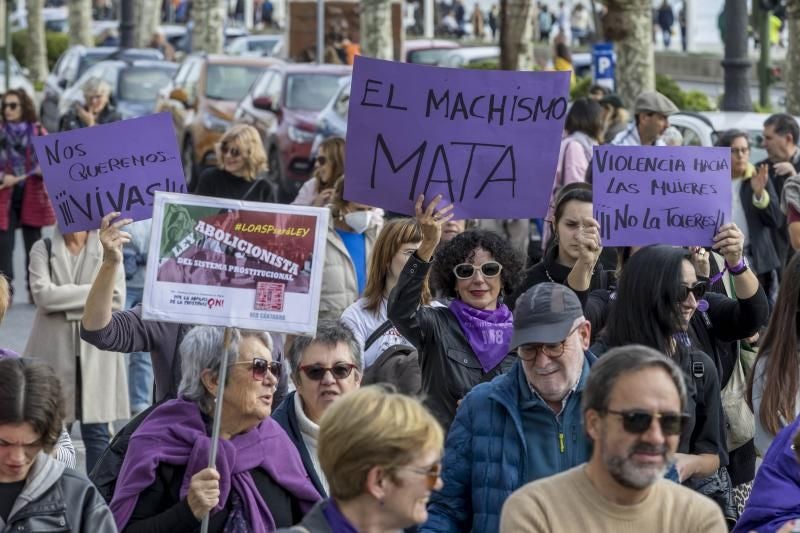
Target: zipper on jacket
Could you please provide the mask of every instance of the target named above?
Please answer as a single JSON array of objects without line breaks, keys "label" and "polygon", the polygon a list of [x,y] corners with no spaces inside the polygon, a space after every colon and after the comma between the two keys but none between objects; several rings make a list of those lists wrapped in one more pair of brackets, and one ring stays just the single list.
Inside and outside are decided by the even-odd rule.
[{"label": "zipper on jacket", "polygon": [[559,441],[560,451],[562,454],[565,453],[565,436],[562,430],[559,433]]}]

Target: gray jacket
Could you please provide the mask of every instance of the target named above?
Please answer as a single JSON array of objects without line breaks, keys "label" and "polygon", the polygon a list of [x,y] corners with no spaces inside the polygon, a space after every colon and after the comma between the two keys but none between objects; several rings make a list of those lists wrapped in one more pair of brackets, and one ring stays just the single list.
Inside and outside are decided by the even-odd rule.
[{"label": "gray jacket", "polygon": [[308,512],[300,523],[290,528],[284,528],[280,529],[275,533],[334,533],[323,513],[323,507],[328,503],[327,499],[316,503],[312,509]]},{"label": "gray jacket", "polygon": [[116,533],[117,529],[112,513],[94,486],[90,481],[73,470],[65,468],[64,464],[40,451],[30,471],[24,489],[14,503],[7,523],[0,518],[0,533],[48,532],[67,532]]}]

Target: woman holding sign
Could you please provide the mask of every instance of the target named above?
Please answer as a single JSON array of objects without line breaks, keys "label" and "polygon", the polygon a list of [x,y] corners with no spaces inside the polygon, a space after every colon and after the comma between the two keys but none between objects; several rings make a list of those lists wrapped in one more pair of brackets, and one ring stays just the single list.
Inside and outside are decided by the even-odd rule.
[{"label": "woman holding sign", "polygon": [[[423,239],[418,249],[408,260],[389,299],[388,316],[399,332],[414,344],[419,353],[422,376],[422,392],[426,405],[447,431],[454,417],[458,402],[477,384],[490,380],[508,370],[516,358],[509,350],[513,325],[512,313],[503,302],[503,295],[512,293],[516,286],[523,261],[507,241],[495,233],[481,230],[469,230],[455,237],[436,254],[436,261],[431,261],[441,237],[443,225],[452,218],[452,205],[438,208],[442,198],[439,194],[424,208],[422,195],[416,201],[416,217],[422,229]],[[419,306],[426,277],[431,268],[433,277],[446,297],[454,299],[448,307]]]}]

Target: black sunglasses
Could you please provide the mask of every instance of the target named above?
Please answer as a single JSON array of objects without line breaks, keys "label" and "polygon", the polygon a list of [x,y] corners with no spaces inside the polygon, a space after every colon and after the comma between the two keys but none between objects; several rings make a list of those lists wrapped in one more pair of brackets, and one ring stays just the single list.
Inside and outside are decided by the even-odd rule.
[{"label": "black sunglasses", "polygon": [[20,105],[16,102],[11,102],[7,103],[3,103],[2,106],[3,109],[7,109],[16,110],[19,106]]},{"label": "black sunglasses", "polygon": [[330,367],[325,367],[318,364],[300,366],[300,370],[310,379],[314,381],[321,381],[329,370],[330,371],[335,380],[345,379],[351,375],[352,371],[356,368],[355,364],[340,362]]},{"label": "black sunglasses", "polygon": [[681,285],[679,288],[679,301],[682,302],[688,299],[690,293],[694,295],[695,299],[699,301],[704,295],[707,290],[707,283],[704,281],[699,281],[691,286]]},{"label": "black sunglasses", "polygon": [[280,379],[282,372],[282,363],[273,361],[268,361],[262,358],[255,357],[251,362],[240,362],[232,363],[230,366],[246,364],[251,365],[253,378],[256,381],[263,381],[268,370],[276,379]]},{"label": "black sunglasses", "polygon": [[453,271],[456,277],[463,280],[470,279],[474,276],[476,270],[479,269],[485,278],[493,278],[499,275],[502,270],[502,265],[495,261],[488,261],[478,266],[468,263],[457,264],[453,269]]},{"label": "black sunglasses", "polygon": [[623,423],[623,427],[626,432],[633,434],[641,434],[647,432],[651,426],[654,418],[658,419],[661,430],[663,434],[669,436],[680,435],[686,422],[689,418],[688,415],[675,413],[653,413],[635,410],[629,411],[621,411],[607,410],[606,413],[621,416]]},{"label": "black sunglasses", "polygon": [[229,146],[223,144],[221,147],[221,151],[222,155],[226,155],[229,154],[234,157],[238,157],[241,153],[241,152],[238,148],[234,147],[227,147]]}]

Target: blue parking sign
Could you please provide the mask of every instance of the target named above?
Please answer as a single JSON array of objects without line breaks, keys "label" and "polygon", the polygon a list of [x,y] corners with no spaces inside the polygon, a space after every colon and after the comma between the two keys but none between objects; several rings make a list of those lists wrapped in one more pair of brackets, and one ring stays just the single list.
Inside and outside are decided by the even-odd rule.
[{"label": "blue parking sign", "polygon": [[594,83],[606,87],[613,92],[615,89],[615,75],[616,57],[614,52],[612,43],[598,43],[593,45],[592,52],[592,74]]}]

